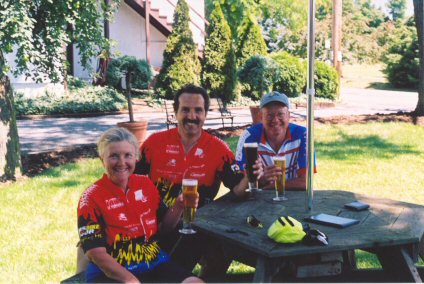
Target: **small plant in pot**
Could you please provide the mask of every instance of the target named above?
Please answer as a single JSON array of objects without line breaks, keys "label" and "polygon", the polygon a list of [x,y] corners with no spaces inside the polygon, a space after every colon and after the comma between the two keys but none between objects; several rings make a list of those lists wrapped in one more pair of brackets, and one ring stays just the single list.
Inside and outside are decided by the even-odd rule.
[{"label": "small plant in pot", "polygon": [[[277,82],[280,75],[280,69],[278,63],[271,59],[264,56],[256,55],[249,58],[243,65],[238,72],[238,77],[241,83],[244,83],[250,86],[250,91],[249,96],[254,99],[259,99],[266,93],[271,91],[274,84]],[[259,106],[251,106],[250,109],[252,116],[253,123],[260,123],[262,119],[260,111]]]},{"label": "small plant in pot", "polygon": [[131,56],[125,56],[112,60],[108,66],[106,74],[107,84],[119,90],[125,91],[128,103],[129,121],[118,123],[118,126],[126,128],[136,136],[140,144],[145,140],[147,131],[148,121],[144,119],[136,121],[135,122],[132,104],[132,97],[131,92],[132,88],[142,89],[146,89],[153,78],[153,71],[150,65],[145,60],[141,60]]}]

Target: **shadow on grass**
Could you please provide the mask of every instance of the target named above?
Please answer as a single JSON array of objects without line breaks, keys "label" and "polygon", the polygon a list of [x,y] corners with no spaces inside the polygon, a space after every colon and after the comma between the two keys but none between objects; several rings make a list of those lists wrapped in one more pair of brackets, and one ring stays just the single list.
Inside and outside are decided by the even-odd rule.
[{"label": "shadow on grass", "polygon": [[346,135],[341,129],[337,134],[340,138],[335,141],[327,142],[316,142],[315,146],[321,157],[326,156],[333,159],[342,160],[353,159],[365,156],[366,155],[372,157],[384,159],[390,159],[400,155],[412,155],[421,154],[421,152],[415,149],[414,145],[398,145],[390,142],[390,141],[383,139],[377,135],[358,136]]}]

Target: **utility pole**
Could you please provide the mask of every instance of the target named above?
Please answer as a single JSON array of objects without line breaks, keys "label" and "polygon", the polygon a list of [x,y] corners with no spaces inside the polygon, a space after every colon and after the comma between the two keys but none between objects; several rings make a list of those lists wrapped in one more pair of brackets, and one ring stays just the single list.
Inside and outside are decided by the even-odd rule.
[{"label": "utility pole", "polygon": [[342,0],[333,0],[333,14],[332,36],[333,58],[333,65],[336,69],[339,75],[339,82],[342,75],[342,52],[341,48],[342,38]]}]

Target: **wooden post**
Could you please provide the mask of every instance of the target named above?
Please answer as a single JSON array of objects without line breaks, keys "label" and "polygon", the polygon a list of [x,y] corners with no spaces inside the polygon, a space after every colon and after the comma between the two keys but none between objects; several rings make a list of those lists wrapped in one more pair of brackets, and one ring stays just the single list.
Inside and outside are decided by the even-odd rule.
[{"label": "wooden post", "polygon": [[145,3],[145,22],[146,40],[146,60],[149,65],[150,63],[150,0],[146,0]]}]

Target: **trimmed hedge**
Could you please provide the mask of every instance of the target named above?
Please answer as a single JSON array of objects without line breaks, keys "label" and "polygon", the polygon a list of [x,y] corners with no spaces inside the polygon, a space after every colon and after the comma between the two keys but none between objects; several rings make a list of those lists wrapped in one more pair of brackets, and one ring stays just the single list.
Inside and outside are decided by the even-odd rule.
[{"label": "trimmed hedge", "polygon": [[112,60],[109,64],[107,69],[106,74],[107,85],[115,88],[121,90],[120,80],[124,72],[129,71],[134,72],[134,76],[132,77],[131,84],[132,88],[139,89],[147,89],[149,84],[153,77],[153,72],[152,67],[148,64],[146,60],[140,60],[133,56],[123,56]]},{"label": "trimmed hedge", "polygon": [[14,93],[15,106],[17,115],[39,115],[60,114],[83,113],[100,112],[117,111],[126,107],[127,103],[125,96],[121,94],[114,89],[109,87],[88,87],[75,90],[67,94],[65,93],[55,93],[46,91],[43,95],[31,98],[26,97],[21,93]]},{"label": "trimmed hedge", "polygon": [[288,52],[282,51],[283,52],[274,53],[269,56],[279,64],[280,70],[280,75],[277,81],[274,86],[274,90],[285,93],[289,97],[296,97],[301,94],[303,89],[306,84],[306,72],[307,74],[306,66],[301,60],[301,59],[290,54]]},{"label": "trimmed hedge", "polygon": [[256,99],[260,99],[262,95],[267,92],[271,91],[275,83],[279,77],[279,71],[280,71],[278,63],[272,59],[264,56],[256,55],[252,56],[243,64],[238,72],[238,76],[241,83],[248,84],[252,90],[250,94],[252,98]]},{"label": "trimmed hedge", "polygon": [[316,97],[325,98],[335,100],[338,98],[339,91],[339,87],[338,74],[335,68],[321,61],[316,61],[315,66],[315,73],[314,80],[316,95]]}]

